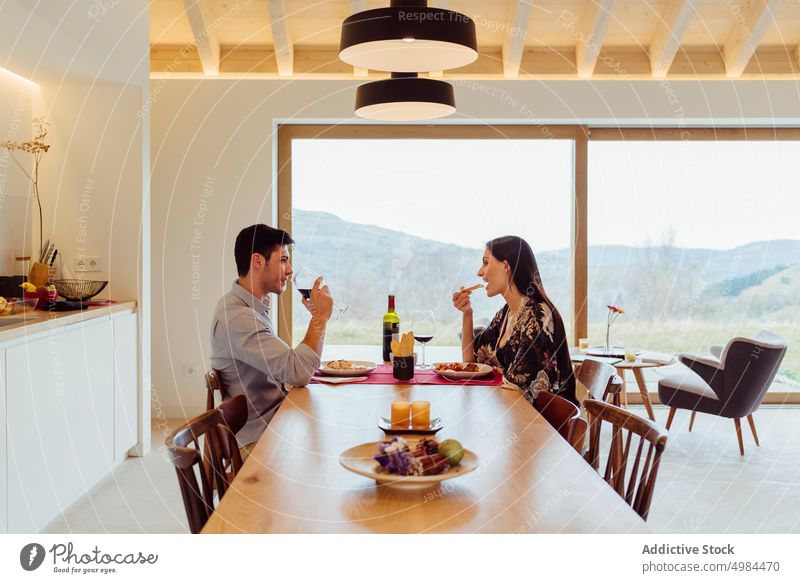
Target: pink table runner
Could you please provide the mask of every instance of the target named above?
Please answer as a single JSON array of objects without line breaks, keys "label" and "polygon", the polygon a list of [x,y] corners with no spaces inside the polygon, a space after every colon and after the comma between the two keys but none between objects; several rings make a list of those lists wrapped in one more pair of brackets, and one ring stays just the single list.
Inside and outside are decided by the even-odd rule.
[{"label": "pink table runner", "polygon": [[[502,384],[502,376],[495,370],[489,375],[473,379],[448,380],[431,370],[423,370],[415,369],[415,375],[410,381],[399,381],[393,377],[392,366],[388,364],[380,364],[366,379],[359,381],[353,381],[359,384],[373,384],[394,385],[398,384],[421,385],[445,385],[460,386],[471,385],[498,386]],[[314,377],[317,382],[325,376],[319,374]]]}]

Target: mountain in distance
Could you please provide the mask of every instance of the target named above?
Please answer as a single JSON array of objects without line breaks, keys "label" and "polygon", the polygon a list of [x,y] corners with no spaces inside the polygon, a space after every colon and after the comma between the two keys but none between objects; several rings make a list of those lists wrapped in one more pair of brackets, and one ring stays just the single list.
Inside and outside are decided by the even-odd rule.
[{"label": "mountain in distance", "polygon": [[[386,293],[396,293],[400,316],[414,309],[429,309],[446,317],[452,317],[451,293],[461,285],[468,286],[479,281],[476,275],[483,250],[439,242],[376,226],[348,222],[330,213],[295,209],[293,213],[294,266],[305,265],[326,276],[337,301],[350,305],[354,318],[377,318],[386,310]],[[613,245],[589,246],[590,316],[604,315],[605,304],[634,305],[641,316],[649,310],[664,316],[672,309],[680,313],[690,295],[699,310],[707,304],[739,300],[743,295],[758,297],[765,310],[769,308],[766,297],[773,293],[783,293],[788,277],[797,287],[800,258],[800,240],[774,240],[754,242],[728,250],[684,248],[667,245],[640,247]],[[537,252],[537,259],[546,289],[567,320],[571,310],[570,249]],[[479,293],[472,295],[476,313],[493,314],[502,302]]]}]

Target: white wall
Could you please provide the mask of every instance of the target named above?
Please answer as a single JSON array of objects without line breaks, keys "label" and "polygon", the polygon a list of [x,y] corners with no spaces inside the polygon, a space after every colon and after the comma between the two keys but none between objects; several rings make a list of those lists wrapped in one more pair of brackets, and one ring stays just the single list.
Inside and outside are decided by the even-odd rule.
[{"label": "white wall", "polygon": [[[33,201],[30,195],[30,183],[6,150],[0,150],[0,275],[21,274],[25,269],[24,265],[14,261],[15,253],[30,254],[29,238],[31,226],[28,204]],[[8,139],[19,142],[27,141],[32,137],[31,114],[32,103],[37,87],[33,84],[10,73],[0,71],[0,140]],[[29,169],[29,155],[18,152],[14,154],[19,162]]]},{"label": "white wall", "polygon": [[[141,347],[140,352],[141,446],[147,450],[150,439],[150,307],[149,158],[150,146],[149,113],[144,104],[149,90],[149,1],[129,0],[122,2],[99,2],[91,0],[32,2],[25,0],[7,0],[0,5],[0,67],[37,83],[32,90],[32,106],[25,114],[29,134],[32,117],[45,116],[51,124],[48,139],[52,147],[43,160],[40,188],[45,215],[44,238],[53,238],[68,265],[78,253],[100,256],[104,264],[100,272],[86,275],[90,278],[111,280],[105,295],[120,299],[136,299],[139,305]],[[0,73],[0,111],[12,96],[15,87]],[[0,217],[0,221],[30,222],[25,207],[16,203],[7,218]],[[32,253],[38,252],[38,219],[32,224]],[[0,113],[0,131],[4,131],[8,124],[8,111]],[[0,253],[8,244],[0,234]],[[58,276],[70,276],[69,270],[60,270]]]},{"label": "white wall", "polygon": [[[274,225],[273,168],[273,129],[276,121],[343,121],[351,118],[356,83],[335,81],[201,80],[177,80],[155,79],[151,83],[152,117],[153,270],[153,384],[161,416],[178,417],[197,415],[204,407],[205,392],[201,372],[207,367],[209,322],[217,299],[228,290],[235,276],[232,248],[238,230],[257,221]],[[460,119],[447,122],[560,123],[699,125],[715,122],[719,124],[800,125],[800,91],[794,82],[601,82],[461,82],[455,84]],[[194,367],[194,374],[185,374],[185,364]]]},{"label": "white wall", "polygon": [[141,87],[127,85],[61,85],[53,95],[47,87],[43,88],[43,101],[49,103],[47,118],[51,123],[51,150],[53,157],[48,156],[42,180],[47,186],[45,201],[45,237],[55,241],[64,261],[60,261],[57,276],[74,277],[73,262],[76,257],[100,257],[100,272],[86,274],[87,278],[108,280],[109,284],[99,298],[108,297],[122,299],[138,297],[138,278],[137,264],[143,183],[142,169],[143,161],[141,122],[135,113],[141,108],[142,96]]}]

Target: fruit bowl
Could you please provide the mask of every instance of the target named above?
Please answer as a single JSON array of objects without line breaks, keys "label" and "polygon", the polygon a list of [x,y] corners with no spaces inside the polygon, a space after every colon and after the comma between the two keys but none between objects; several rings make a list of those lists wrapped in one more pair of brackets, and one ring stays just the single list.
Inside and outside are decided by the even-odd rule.
[{"label": "fruit bowl", "polygon": [[56,289],[58,294],[68,300],[75,301],[85,301],[90,299],[100,293],[107,285],[109,281],[71,279],[66,280],[56,280],[52,282]]},{"label": "fruit bowl", "polygon": [[21,299],[17,298],[8,300],[3,306],[3,308],[0,312],[0,317],[18,314],[26,310],[32,310],[37,306],[38,298],[32,298]]}]

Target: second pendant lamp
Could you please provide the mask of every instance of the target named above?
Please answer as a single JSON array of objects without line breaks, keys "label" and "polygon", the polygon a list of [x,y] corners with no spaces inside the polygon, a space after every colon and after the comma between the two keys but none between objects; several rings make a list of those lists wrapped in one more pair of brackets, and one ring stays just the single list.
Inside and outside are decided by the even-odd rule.
[{"label": "second pendant lamp", "polygon": [[408,121],[440,118],[455,113],[454,91],[451,85],[443,81],[418,77],[417,73],[444,70],[464,66],[474,61],[478,55],[474,22],[467,16],[454,11],[427,7],[426,0],[392,0],[390,7],[359,12],[346,19],[343,24],[340,47],[340,59],[356,67],[391,72],[393,78],[367,83],[357,88],[356,97],[356,114],[369,119],[388,121]]},{"label": "second pendant lamp", "polygon": [[442,118],[456,112],[453,87],[448,83],[438,80],[418,77],[416,73],[392,73],[392,78],[368,83],[358,87],[356,91],[356,115],[368,119],[388,121],[409,121]]}]

